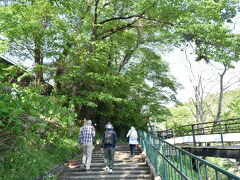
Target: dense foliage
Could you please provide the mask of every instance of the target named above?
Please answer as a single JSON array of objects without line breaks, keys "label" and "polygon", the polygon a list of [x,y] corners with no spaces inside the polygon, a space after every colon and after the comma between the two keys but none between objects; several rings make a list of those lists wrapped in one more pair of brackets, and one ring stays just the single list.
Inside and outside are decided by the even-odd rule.
[{"label": "dense foliage", "polygon": [[[31,60],[35,63],[32,71],[35,75],[36,82],[23,87],[18,83],[28,75],[24,74],[18,79],[11,77],[12,70],[0,75],[1,87],[14,87],[18,93],[1,92],[1,115],[0,132],[7,135],[9,146],[3,137],[4,153],[8,153],[16,147],[15,153],[48,147],[66,145],[71,140],[64,140],[69,138],[70,129],[82,123],[84,118],[93,120],[97,125],[98,132],[102,131],[106,122],[112,121],[119,136],[124,136],[129,127],[133,125],[140,128],[147,128],[146,124],[150,121],[156,120],[160,123],[170,113],[165,105],[171,101],[176,101],[175,94],[178,86],[174,79],[169,73],[168,65],[162,57],[165,52],[186,42],[192,42],[196,48],[197,60],[207,60],[222,61],[230,65],[232,61],[237,61],[239,56],[239,36],[233,34],[224,24],[237,14],[238,1],[233,0],[209,1],[202,0],[198,1],[190,0],[104,0],[19,0],[10,0],[0,3],[0,49],[5,56],[22,60]],[[55,86],[51,93],[45,91],[45,80],[54,81]],[[8,158],[16,159],[16,154],[7,154]]]},{"label": "dense foliage", "polygon": [[[34,70],[38,81],[43,82],[44,73],[56,83],[57,93],[67,96],[66,103],[72,103],[79,119],[90,118],[94,120],[101,129],[106,122],[110,120],[117,126],[129,126],[130,122],[134,125],[143,126],[153,117],[159,121],[163,120],[160,116],[169,113],[164,105],[169,101],[175,100],[174,96],[176,89],[174,79],[168,74],[168,66],[161,57],[162,53],[174,45],[179,45],[185,41],[196,43],[198,59],[212,59],[222,61],[212,56],[217,51],[221,54],[221,49],[229,49],[227,54],[237,57],[238,37],[234,35],[224,26],[224,22],[229,21],[235,16],[236,12],[237,1],[185,1],[180,0],[174,1],[161,1],[157,0],[149,1],[142,0],[138,1],[129,0],[125,1],[104,1],[98,0],[80,1],[76,0],[66,1],[49,1],[45,0],[16,2],[12,0],[2,6],[0,12],[1,22],[0,31],[8,48],[7,53],[20,59],[32,59],[35,64]],[[228,44],[223,40],[228,39]]]},{"label": "dense foliage", "polygon": [[72,123],[76,116],[76,114],[71,111],[71,108],[63,107],[61,101],[62,97],[50,96],[45,96],[41,95],[41,88],[36,87],[34,84],[24,88],[16,84],[11,84],[6,80],[14,78],[13,66],[8,68],[1,63],[0,66],[0,80],[1,78],[0,87],[0,161],[1,165],[0,170],[0,179],[32,179],[38,175],[46,173],[51,168],[58,163],[62,162],[72,154],[77,152],[76,131],[72,125]]}]

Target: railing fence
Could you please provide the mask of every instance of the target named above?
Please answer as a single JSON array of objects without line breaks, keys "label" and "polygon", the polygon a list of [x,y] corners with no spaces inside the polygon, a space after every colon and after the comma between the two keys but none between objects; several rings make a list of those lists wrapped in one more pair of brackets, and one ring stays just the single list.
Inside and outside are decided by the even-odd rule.
[{"label": "railing fence", "polygon": [[141,145],[147,156],[150,160],[154,167],[157,173],[161,176],[163,180],[214,180],[240,180],[240,177],[229,172],[213,164],[190,153],[167,142],[160,138],[148,133],[139,130],[139,140]]}]

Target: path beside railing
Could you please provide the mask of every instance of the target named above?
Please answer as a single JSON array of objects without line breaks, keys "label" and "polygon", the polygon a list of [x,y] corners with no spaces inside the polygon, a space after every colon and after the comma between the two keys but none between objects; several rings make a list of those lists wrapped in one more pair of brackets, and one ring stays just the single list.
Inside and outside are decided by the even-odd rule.
[{"label": "path beside railing", "polygon": [[79,180],[81,179],[86,180],[90,179],[94,180],[99,179],[112,179],[119,180],[123,179],[144,180],[151,180],[151,175],[150,170],[148,166],[145,161],[145,157],[144,156],[138,148],[138,150],[135,156],[130,156],[129,148],[129,144],[121,144],[117,146],[115,154],[115,160],[113,170],[111,174],[104,171],[104,164],[103,153],[101,153],[99,149],[96,148],[93,153],[91,167],[90,172],[86,173],[84,169],[81,165],[81,155],[75,158],[75,164],[68,164],[64,171],[58,179],[59,180]]},{"label": "path beside railing", "polygon": [[171,180],[175,179],[188,180],[193,180],[195,179],[200,180],[205,179],[203,180],[213,179],[220,180],[225,179],[236,180],[240,180],[239,176],[231,173],[209,162],[196,156],[157,137],[149,133],[144,132],[139,130],[139,139],[142,147],[148,157],[155,168],[156,172],[161,176],[163,180]]}]

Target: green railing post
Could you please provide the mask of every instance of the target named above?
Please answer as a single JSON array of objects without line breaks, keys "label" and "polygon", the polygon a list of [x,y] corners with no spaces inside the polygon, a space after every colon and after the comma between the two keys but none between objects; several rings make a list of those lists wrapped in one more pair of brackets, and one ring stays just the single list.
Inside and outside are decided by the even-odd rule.
[{"label": "green railing post", "polygon": [[179,152],[180,158],[179,156],[180,162],[180,171],[184,173],[183,171],[183,167],[182,156],[182,152],[180,150]]},{"label": "green railing post", "polygon": [[196,156],[186,151],[181,149],[176,146],[172,145],[165,141],[161,139],[144,132],[139,131],[139,140],[146,154],[153,165],[163,180],[175,180],[173,179],[181,180],[179,179],[186,180],[193,180],[197,178],[199,180],[208,180],[209,176],[216,176],[212,179],[221,180],[222,176],[226,176],[230,180],[240,180],[240,177],[233,174],[223,169],[212,164],[207,161]]}]

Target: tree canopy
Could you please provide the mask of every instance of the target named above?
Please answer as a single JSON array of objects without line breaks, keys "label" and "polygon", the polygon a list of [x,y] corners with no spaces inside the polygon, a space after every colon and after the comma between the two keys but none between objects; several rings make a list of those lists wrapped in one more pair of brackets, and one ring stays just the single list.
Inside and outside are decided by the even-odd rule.
[{"label": "tree canopy", "polygon": [[44,0],[37,1],[33,0],[16,1],[12,0],[0,7],[0,29],[2,40],[8,47],[6,52],[21,59],[31,59],[35,62],[34,71],[39,82],[44,82],[44,75],[48,74],[48,79],[54,79],[58,96],[66,96],[66,103],[73,104],[79,119],[90,118],[96,121],[101,126],[109,120],[114,120],[116,124],[128,122],[144,126],[150,117],[155,117],[160,121],[162,115],[169,113],[165,106],[170,101],[174,101],[177,85],[174,79],[169,73],[168,65],[162,57],[163,53],[184,42],[193,42],[196,47],[197,60],[213,60],[230,62],[239,58],[239,36],[234,34],[223,25],[236,15],[238,1],[232,0],[211,1],[175,0],[142,0],[138,1],[130,0],[89,0],[85,1],[73,0],[66,1]]},{"label": "tree canopy", "polygon": [[[218,61],[229,67],[233,67],[231,62],[239,60],[239,34],[234,34],[225,26],[236,14],[239,9],[239,0],[96,0],[9,0],[0,2],[0,49],[1,55],[23,61],[30,60],[34,62],[32,72],[37,80],[26,86],[22,86],[21,81],[31,75],[21,72],[18,78],[19,70],[0,63],[0,160],[4,166],[0,166],[1,178],[6,179],[31,179],[37,174],[44,172],[49,165],[51,160],[49,153],[57,159],[63,158],[76,150],[76,138],[72,136],[77,134],[76,125],[83,123],[83,119],[92,119],[97,125],[97,132],[101,132],[107,122],[111,121],[120,137],[124,136],[130,126],[144,129],[149,121],[165,121],[170,112],[166,105],[170,102],[178,102],[175,96],[179,85],[169,71],[168,63],[164,60],[163,55],[174,48],[187,43],[193,45],[197,56],[196,60]],[[185,107],[176,111],[177,115],[181,115],[184,120],[189,120],[190,116]],[[46,89],[45,83],[49,80],[54,82],[54,87],[50,94]],[[173,113],[174,123],[168,123],[168,127],[179,124],[178,120]],[[239,101],[236,100],[230,108],[239,107]],[[66,146],[69,151],[66,154]]]}]

